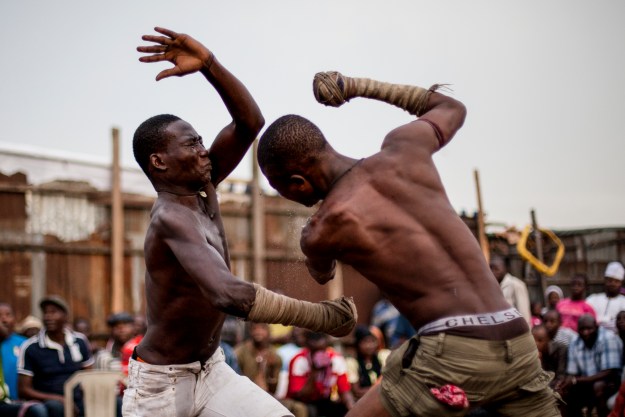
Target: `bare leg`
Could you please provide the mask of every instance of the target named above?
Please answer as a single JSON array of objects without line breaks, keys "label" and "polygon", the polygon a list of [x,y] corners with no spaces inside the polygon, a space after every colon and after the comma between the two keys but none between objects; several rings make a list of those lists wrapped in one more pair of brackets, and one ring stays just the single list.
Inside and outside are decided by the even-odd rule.
[{"label": "bare leg", "polygon": [[349,411],[345,417],[392,417],[382,404],[380,398],[380,393],[381,387],[379,383],[370,389],[365,395],[356,402],[353,408]]},{"label": "bare leg", "polygon": [[353,78],[345,76],[338,72],[320,72],[315,75],[313,83],[313,91],[318,102],[325,105],[337,107],[354,97],[362,97],[379,100],[396,106],[414,115],[419,116],[425,112],[430,94],[438,89],[440,85],[435,85],[428,89],[415,86],[388,83],[366,78]]}]

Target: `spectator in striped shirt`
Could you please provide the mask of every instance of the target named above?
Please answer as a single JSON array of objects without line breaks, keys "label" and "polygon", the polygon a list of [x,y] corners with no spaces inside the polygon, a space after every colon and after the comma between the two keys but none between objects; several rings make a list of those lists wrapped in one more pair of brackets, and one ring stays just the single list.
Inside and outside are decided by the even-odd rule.
[{"label": "spectator in striped shirt", "polygon": [[569,328],[564,327],[562,324],[562,318],[559,312],[555,310],[550,310],[543,315],[543,323],[551,340],[563,344],[568,347],[572,340],[577,337],[578,333]]},{"label": "spectator in striped shirt", "polygon": [[606,417],[609,412],[607,401],[618,389],[620,382],[620,375],[622,367],[622,343],[619,337],[610,331],[598,326],[597,321],[590,315],[582,315],[578,322],[578,336],[570,342],[568,351],[567,376],[563,382],[558,386],[558,390],[563,393],[566,403],[567,417],[582,417],[582,408],[587,407],[589,413],[594,407],[599,417]]}]

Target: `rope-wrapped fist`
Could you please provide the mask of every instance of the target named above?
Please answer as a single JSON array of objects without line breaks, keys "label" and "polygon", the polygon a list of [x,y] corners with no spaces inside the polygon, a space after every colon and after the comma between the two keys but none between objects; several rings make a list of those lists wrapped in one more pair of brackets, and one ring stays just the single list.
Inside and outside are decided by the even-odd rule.
[{"label": "rope-wrapped fist", "polygon": [[330,71],[328,72],[320,72],[315,75],[313,82],[313,92],[316,99],[319,103],[329,106],[338,107],[348,101],[350,97],[345,98],[346,77],[340,73],[335,71]]}]

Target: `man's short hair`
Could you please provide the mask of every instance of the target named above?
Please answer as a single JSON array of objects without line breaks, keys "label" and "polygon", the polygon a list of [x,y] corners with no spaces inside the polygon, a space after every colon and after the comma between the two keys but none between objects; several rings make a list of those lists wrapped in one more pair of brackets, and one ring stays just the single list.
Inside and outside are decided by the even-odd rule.
[{"label": "man's short hair", "polygon": [[509,270],[510,265],[510,261],[509,257],[502,254],[497,253],[492,255],[491,255],[489,263],[499,263],[507,270]]},{"label": "man's short hair", "polygon": [[575,272],[571,278],[571,281],[575,279],[578,279],[583,281],[585,286],[587,287],[588,285],[588,275],[584,273],[578,272],[576,274]]},{"label": "man's short hair", "polygon": [[540,323],[542,324],[538,324],[534,325],[531,329],[531,332],[533,335],[537,333],[539,331],[543,331],[547,332],[547,329],[544,324]]},{"label": "man's short hair", "polygon": [[562,321],[561,314],[557,309],[550,309],[543,313],[543,319],[548,315],[554,315],[556,319],[560,322]]},{"label": "man's short hair", "polygon": [[279,118],[268,127],[262,136],[259,142],[257,154],[258,163],[261,169],[270,165],[284,167],[293,166],[311,159],[315,157],[329,145],[320,129],[313,123],[307,119],[297,115],[286,115]]},{"label": "man's short hair", "polygon": [[150,159],[150,155],[156,152],[162,151],[166,146],[168,138],[163,133],[169,124],[182,119],[172,114],[161,114],[150,118],[143,122],[135,131],[133,139],[133,151],[135,159],[146,175],[150,177],[149,169]]},{"label": "man's short hair", "polygon": [[69,314],[69,307],[66,301],[61,297],[57,295],[48,295],[41,299],[39,303],[42,312],[47,305],[52,305],[61,310],[66,314]]},{"label": "man's short hair", "polygon": [[114,326],[121,323],[134,323],[134,318],[130,313],[126,312],[118,312],[120,313],[115,313],[110,315],[107,319],[107,324],[110,328]]},{"label": "man's short hair", "polygon": [[306,331],[305,336],[306,341],[311,341],[313,342],[327,339],[327,335],[326,334],[321,332],[317,332],[309,330],[310,331]]}]

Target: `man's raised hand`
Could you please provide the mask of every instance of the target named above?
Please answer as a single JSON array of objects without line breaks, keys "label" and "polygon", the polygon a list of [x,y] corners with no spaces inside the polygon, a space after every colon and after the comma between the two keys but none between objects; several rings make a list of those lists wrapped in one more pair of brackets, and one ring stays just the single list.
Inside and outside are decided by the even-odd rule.
[{"label": "man's raised hand", "polygon": [[173,31],[156,26],[153,30],[165,36],[147,35],[142,36],[143,41],[154,42],[156,45],[137,47],[137,51],[145,53],[152,53],[152,55],[143,56],[139,58],[140,61],[148,63],[166,61],[173,63],[174,67],[161,71],[156,77],[156,81],[172,76],[182,76],[196,72],[204,68],[209,68],[213,61],[214,57],[211,51],[199,42],[190,36],[185,34],[179,34]]}]

